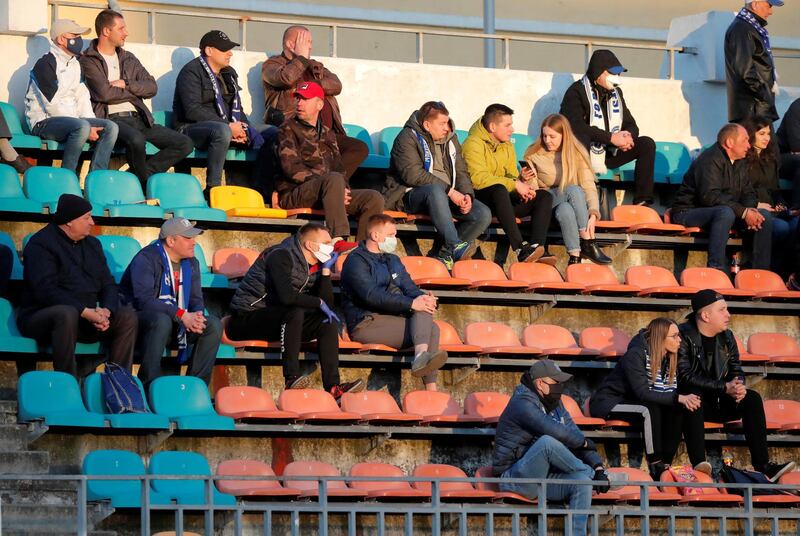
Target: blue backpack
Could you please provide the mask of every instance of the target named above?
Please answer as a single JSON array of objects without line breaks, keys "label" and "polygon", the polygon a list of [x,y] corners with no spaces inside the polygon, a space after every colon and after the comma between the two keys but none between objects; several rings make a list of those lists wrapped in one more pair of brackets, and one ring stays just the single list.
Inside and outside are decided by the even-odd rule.
[{"label": "blue backpack", "polygon": [[105,363],[105,371],[101,374],[102,390],[106,405],[110,413],[114,414],[131,413],[148,413],[139,385],[130,372],[116,363],[109,362]]}]

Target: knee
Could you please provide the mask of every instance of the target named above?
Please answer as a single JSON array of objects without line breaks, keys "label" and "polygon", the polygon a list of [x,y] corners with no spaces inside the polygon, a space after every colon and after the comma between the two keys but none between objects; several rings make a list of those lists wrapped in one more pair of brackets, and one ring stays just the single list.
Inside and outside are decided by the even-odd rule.
[{"label": "knee", "polygon": [[542,207],[542,209],[552,210],[553,203],[554,199],[552,194],[548,190],[540,189],[536,191],[536,201],[538,205]]},{"label": "knee", "polygon": [[570,203],[586,203],[585,193],[581,187],[577,185],[571,185],[566,188],[565,193],[566,197]]},{"label": "knee", "polygon": [[210,337],[216,339],[221,339],[222,331],[222,325],[221,320],[214,316],[210,315],[206,319],[206,326],[203,332],[203,336]]},{"label": "knee", "polygon": [[728,225],[726,226],[732,227],[736,219],[736,215],[731,207],[725,206],[717,206],[715,212],[714,220],[721,224]]},{"label": "knee", "polygon": [[323,192],[327,194],[333,193],[337,194],[341,193],[342,199],[344,199],[344,192],[347,185],[343,174],[336,172],[332,172],[327,174],[324,178]]},{"label": "knee", "polygon": [[643,136],[636,139],[636,144],[640,147],[640,151],[643,152],[655,153],[656,147],[655,143],[653,139],[647,136]]},{"label": "knee", "polygon": [[215,123],[215,125],[210,131],[210,138],[211,142],[215,142],[227,144],[230,144],[232,137],[232,133],[230,129],[227,124],[223,123]]},{"label": "knee", "polygon": [[[110,137],[115,139],[118,135],[119,130],[119,126],[115,122],[110,120],[105,120],[102,125],[103,130],[100,134],[104,137]],[[145,140],[141,135],[141,134],[137,132],[138,137],[141,138],[143,144]]]},{"label": "knee", "polygon": [[77,333],[80,318],[80,314],[74,307],[66,305],[53,306],[52,312],[54,320],[53,322],[54,330],[62,328],[71,332]]},{"label": "knee", "polygon": [[491,222],[492,217],[491,210],[484,204],[477,200],[473,199],[473,203],[472,208],[470,212],[477,222],[484,226],[488,227]]},{"label": "knee", "polygon": [[555,209],[555,216],[559,223],[572,223],[576,222],[576,217],[573,207],[568,203],[560,203]]},{"label": "knee", "polygon": [[179,138],[175,141],[179,141],[176,145],[180,152],[182,157],[188,156],[194,149],[194,143],[191,138],[182,134],[178,134]]},{"label": "knee", "polygon": [[745,397],[742,401],[742,404],[748,407],[755,408],[761,408],[763,412],[763,399],[759,393],[751,389],[747,389]]},{"label": "knee", "polygon": [[553,437],[548,435],[542,435],[535,443],[536,446],[543,449],[548,452],[549,452],[561,445],[559,441]]},{"label": "knee", "polygon": [[377,191],[373,190],[367,190],[361,194],[365,196],[364,206],[367,207],[365,211],[378,213],[382,213],[384,209],[384,199],[382,195]]},{"label": "knee", "polygon": [[483,189],[482,193],[488,194],[488,195],[495,203],[502,202],[506,201],[510,203],[510,195],[508,191],[504,185],[500,184],[496,184]]},{"label": "knee", "polygon": [[91,131],[91,126],[89,122],[85,120],[81,119],[76,122],[74,130],[70,134],[69,136],[78,138],[85,143],[88,139],[90,135]]},{"label": "knee", "polygon": [[125,145],[133,148],[140,147],[144,148],[146,141],[144,136],[140,131],[135,131],[132,135],[127,137],[124,141]]},{"label": "knee", "polygon": [[[138,316],[134,310],[130,307],[120,307],[113,315],[112,319],[117,326],[122,329],[136,329],[138,326]],[[157,316],[165,319],[171,330],[172,324],[172,319],[167,315],[160,312]]]}]

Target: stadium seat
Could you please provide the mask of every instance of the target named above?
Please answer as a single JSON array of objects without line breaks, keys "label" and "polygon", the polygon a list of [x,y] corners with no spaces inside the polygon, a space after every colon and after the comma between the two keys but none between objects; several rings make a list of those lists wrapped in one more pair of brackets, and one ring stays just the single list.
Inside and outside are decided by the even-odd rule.
[{"label": "stadium seat", "polygon": [[636,294],[641,290],[639,287],[627,284],[620,284],[616,277],[609,266],[585,263],[568,265],[566,278],[567,282],[575,283],[584,285],[583,294],[615,296],[628,296]]},{"label": "stadium seat", "polygon": [[0,245],[4,245],[9,248],[12,254],[12,270],[10,276],[11,280],[23,280],[23,267],[20,261],[16,246],[10,235],[4,232],[0,232]]},{"label": "stadium seat", "polygon": [[89,412],[84,406],[78,382],[72,375],[62,372],[40,371],[32,371],[24,374],[19,378],[18,387],[18,417],[21,422],[40,420],[47,426],[102,428],[106,427],[106,420],[103,415]]},{"label": "stadium seat", "polygon": [[656,266],[631,266],[626,270],[625,277],[625,282],[629,285],[641,288],[638,296],[655,297],[667,297],[686,296],[695,294],[699,289],[692,287],[684,287],[679,284],[672,272],[664,268]]},{"label": "stadium seat", "polygon": [[654,167],[654,182],[658,183],[678,185],[682,182],[684,175],[691,164],[692,160],[691,155],[687,147],[682,143],[657,141]]},{"label": "stadium seat", "polygon": [[466,130],[460,129],[456,129],[455,131],[459,144],[463,145],[464,142],[467,138],[469,134],[470,133]]},{"label": "stadium seat", "polygon": [[[680,505],[737,507],[742,505],[743,500],[741,496],[729,494],[718,488],[705,487],[701,488],[694,488],[696,493],[681,495],[679,502]],[[712,478],[704,473],[695,471],[698,483],[713,483]],[[661,476],[660,481],[668,483],[676,481],[669,471],[665,471]],[[669,493],[679,493],[679,488],[668,486],[663,486],[662,491]]]},{"label": "stadium seat", "polygon": [[234,422],[232,418],[218,415],[212,406],[208,389],[204,381],[199,378],[190,376],[163,376],[154,380],[149,387],[149,393],[150,405],[157,414],[166,416],[182,430],[234,430]]},{"label": "stadium seat", "polygon": [[615,328],[605,327],[589,327],[582,330],[579,337],[579,345],[584,348],[594,350],[598,352],[599,357],[610,358],[618,358],[625,354],[631,339],[627,334]]},{"label": "stadium seat", "polygon": [[16,321],[16,316],[10,303],[6,299],[0,298],[0,352],[12,354],[35,354],[39,352],[36,340],[21,336],[18,329]]},{"label": "stadium seat", "polygon": [[228,337],[227,332],[227,325],[230,319],[230,316],[224,316],[221,320],[223,328],[223,333],[221,338],[221,342],[238,349],[254,349],[264,351],[269,349],[278,350],[280,349],[280,342],[278,341],[246,340],[233,340]]},{"label": "stadium seat", "polygon": [[650,207],[637,205],[620,205],[612,208],[612,221],[629,224],[625,232],[641,234],[670,235],[680,235],[684,233],[686,229],[684,226],[676,224],[668,224],[664,223],[656,211]]},{"label": "stadium seat", "polygon": [[779,275],[773,272],[767,270],[751,269],[745,269],[736,274],[735,279],[735,284],[736,288],[743,289],[755,292],[757,298],[768,300],[796,300],[800,299],[800,291],[789,291]]},{"label": "stadium seat", "polygon": [[199,264],[201,277],[201,284],[203,288],[228,288],[229,285],[228,280],[224,275],[212,273],[207,262],[203,250],[200,245],[196,243],[194,249],[195,258],[197,258]]},{"label": "stadium seat", "polygon": [[115,170],[95,170],[86,175],[85,184],[86,199],[91,203],[93,208],[92,212],[93,216],[105,216],[107,211],[109,217],[150,218],[163,219],[164,211],[161,207],[148,205],[142,191],[139,179],[133,173]]},{"label": "stadium seat", "polygon": [[[145,467],[141,457],[133,452],[122,450],[95,450],[85,455],[82,464],[82,474],[89,476],[142,476],[146,474]],[[87,484],[87,500],[92,501],[99,501],[108,500],[113,508],[140,508],[142,496],[142,480],[96,480],[88,479]],[[150,490],[149,495],[150,504],[166,505],[171,503],[169,498],[156,491]]]},{"label": "stadium seat", "polygon": [[378,150],[379,154],[387,157],[391,157],[391,151],[396,138],[402,130],[403,127],[386,127],[381,130],[379,136],[379,141]]},{"label": "stadium seat", "polygon": [[562,326],[545,324],[531,324],[524,329],[523,334],[523,343],[527,346],[538,348],[543,354],[547,354],[554,357],[562,356],[583,357],[595,357],[599,355],[596,350],[581,348],[576,342],[571,332]]},{"label": "stadium seat", "polygon": [[464,344],[454,327],[446,321],[440,320],[435,320],[436,325],[439,327],[439,349],[447,352],[452,355],[474,355],[478,354],[482,351],[481,347],[474,345]]},{"label": "stadium seat", "polygon": [[96,237],[100,242],[109,268],[116,282],[119,283],[125,271],[134,257],[141,249],[140,243],[133,238],[128,236],[112,235],[99,235]]},{"label": "stadium seat", "polygon": [[19,178],[18,174],[14,168],[6,164],[0,164],[0,211],[35,213],[43,213],[43,204],[39,201],[29,199],[25,197]]},{"label": "stadium seat", "polygon": [[[422,464],[415,467],[411,475],[413,477],[446,478],[464,478],[464,482],[449,481],[439,482],[439,496],[441,500],[449,502],[457,501],[470,502],[489,502],[495,498],[495,494],[488,490],[478,490],[471,482],[467,481],[468,477],[464,471],[454,466],[446,464],[434,464]],[[412,483],[412,487],[430,494],[432,493],[432,481],[416,481]]]},{"label": "stadium seat", "polygon": [[[307,498],[319,498],[319,481],[307,480],[292,480],[287,477],[342,477],[341,473],[332,464],[316,461],[295,461],[286,465],[282,475],[287,478],[284,485],[301,491],[301,496]],[[354,489],[347,486],[345,480],[327,480],[326,485],[326,493],[328,498],[334,500],[358,500],[366,497],[368,491],[361,489]]]},{"label": "stadium seat", "polygon": [[[388,481],[375,481],[359,480],[350,482],[350,488],[366,491],[369,498],[381,501],[424,501],[430,499],[430,494],[424,491],[412,488],[409,482],[404,480]],[[386,463],[378,463],[364,462],[353,465],[349,472],[349,476],[359,478],[367,477],[390,478],[402,479],[406,477],[403,471],[397,466]]]},{"label": "stadium seat", "polygon": [[351,424],[361,420],[360,414],[344,411],[340,408],[331,394],[324,390],[312,389],[286,389],[279,395],[278,406],[281,410],[297,413],[299,416],[298,420],[316,424],[334,423],[339,424]]},{"label": "stadium seat", "polygon": [[[339,337],[339,353],[357,353],[363,349],[363,345],[355,341],[352,341],[345,327],[342,325],[342,331]],[[312,346],[310,343],[311,348],[316,350],[316,341],[314,341]]]},{"label": "stadium seat", "polygon": [[43,166],[30,167],[25,173],[23,181],[23,192],[27,198],[40,202],[47,208],[51,214],[55,213],[59,197],[65,193],[82,196],[78,178],[74,172],[68,169]]},{"label": "stadium seat", "polygon": [[468,279],[453,277],[442,262],[437,259],[431,257],[417,256],[406,256],[400,258],[403,264],[415,284],[421,288],[426,289],[460,289],[469,287],[472,282]]},{"label": "stadium seat", "polygon": [[751,335],[748,340],[748,351],[757,355],[765,355],[769,357],[771,363],[781,365],[795,365],[800,364],[800,344],[792,337],[788,335],[780,333],[757,333]]},{"label": "stadium seat", "polygon": [[465,329],[465,338],[467,344],[481,347],[481,355],[499,355],[506,356],[520,355],[525,356],[538,355],[542,353],[540,348],[529,346],[523,346],[516,334],[510,327],[503,324],[492,322],[475,322],[467,325]]},{"label": "stadium seat", "polygon": [[588,417],[584,415],[576,401],[570,396],[566,394],[562,394],[561,401],[575,423],[579,428],[589,430],[602,428],[607,425],[605,419],[593,417]]},{"label": "stadium seat", "polygon": [[348,137],[355,138],[365,143],[367,146],[369,153],[365,160],[361,163],[360,167],[372,169],[388,169],[390,164],[390,157],[379,154],[376,154],[374,150],[370,135],[365,128],[357,125],[347,124],[343,124],[345,133]]},{"label": "stadium seat", "polygon": [[[766,425],[767,433],[789,432],[794,431],[800,431],[800,403],[792,400],[781,400],[779,399],[769,400],[764,399],[763,404],[766,421]],[[741,431],[743,424],[741,419],[725,423],[725,428],[734,431]]]},{"label": "stadium seat", "polygon": [[491,261],[485,260],[473,260],[462,260],[454,263],[452,271],[454,277],[469,280],[470,282],[470,289],[486,291],[505,292],[509,291],[524,290],[528,287],[527,283],[519,281],[512,281],[507,278],[501,266]]},{"label": "stadium seat", "polygon": [[512,280],[528,283],[528,290],[541,293],[570,294],[574,294],[579,293],[584,290],[584,285],[580,284],[564,282],[560,272],[553,266],[541,263],[514,262],[509,269],[509,276]]},{"label": "stadium seat", "polygon": [[288,215],[286,210],[266,207],[262,195],[257,191],[249,188],[237,186],[215,186],[210,189],[211,208],[223,210],[229,216],[236,217],[286,219]]},{"label": "stadium seat", "polygon": [[[616,418],[610,418],[605,420],[605,428],[610,429],[628,429],[632,428],[631,422]],[[587,397],[584,401],[582,408],[582,414],[585,416],[591,416],[590,407],[590,403],[591,397]]]},{"label": "stadium seat", "polygon": [[[301,491],[290,486],[284,487],[279,480],[217,480],[216,484],[220,492],[238,497],[245,497],[249,499],[295,499],[300,495]],[[247,477],[276,477],[273,469],[267,464],[261,461],[253,460],[233,459],[220,462],[217,467],[216,476]]]},{"label": "stadium seat", "polygon": [[167,417],[151,413],[147,403],[143,387],[139,379],[134,376],[134,380],[138,386],[148,413],[125,413],[117,414],[109,413],[104,397],[101,374],[93,373],[85,378],[83,382],[83,400],[87,409],[91,412],[102,415],[115,428],[148,429],[170,429],[170,423]]},{"label": "stadium seat", "polygon": [[734,335],[738,350],[740,362],[744,363],[763,364],[769,362],[770,359],[768,355],[755,354],[748,352],[745,346],[738,337]]},{"label": "stadium seat", "polygon": [[403,399],[403,411],[412,414],[422,415],[424,424],[443,426],[456,426],[463,425],[467,426],[480,425],[483,421],[482,417],[465,415],[459,404],[448,393],[423,390],[408,392]]},{"label": "stadium seat", "polygon": [[387,391],[364,391],[356,393],[344,393],[341,398],[341,410],[359,415],[361,420],[370,424],[377,425],[405,424],[410,425],[417,424],[424,418],[420,415],[403,413],[392,396]]},{"label": "stadium seat", "polygon": [[259,256],[260,252],[247,248],[230,247],[217,249],[214,253],[212,259],[212,270],[214,273],[221,274],[230,279],[235,279],[244,277],[249,269]]},{"label": "stadium seat", "polygon": [[495,392],[474,392],[468,394],[464,400],[464,413],[468,416],[480,417],[486,424],[496,424],[507,405],[510,400],[510,396],[503,393]]},{"label": "stadium seat", "polygon": [[[212,472],[206,458],[202,455],[194,452],[180,451],[161,451],[151,457],[147,474],[156,475],[212,476]],[[155,491],[174,500],[181,505],[202,505],[207,504],[206,496],[207,480],[189,479],[173,479],[169,480],[155,479],[151,481],[151,488]],[[213,504],[219,506],[236,506],[235,496],[220,492],[212,481],[211,487],[213,491]]]},{"label": "stadium seat", "polygon": [[514,147],[516,156],[518,161],[523,161],[525,152],[529,146],[533,144],[534,141],[532,137],[525,134],[513,133],[511,137],[510,141]]},{"label": "stadium seat", "polygon": [[[672,493],[661,491],[656,486],[650,486],[648,489],[648,504],[659,505],[672,505],[677,504],[680,500],[682,496],[678,493]],[[654,482],[649,474],[641,469],[626,467],[613,467],[608,469],[609,473],[627,474],[627,480],[634,482]],[[615,491],[621,501],[632,504],[640,504],[641,500],[641,487],[637,485],[626,485]]]},{"label": "stadium seat", "polygon": [[749,299],[755,297],[756,292],[750,290],[734,288],[729,276],[724,272],[715,268],[699,267],[686,268],[681,272],[680,281],[681,285],[689,287],[694,287],[698,289],[713,289],[727,299]]},{"label": "stadium seat", "polygon": [[227,386],[218,390],[215,395],[215,407],[218,414],[229,417],[243,423],[278,422],[294,422],[300,416],[293,412],[278,410],[269,392],[261,388],[250,386]]},{"label": "stadium seat", "polygon": [[23,126],[19,116],[14,106],[6,102],[0,102],[0,111],[8,126],[11,136],[9,141],[12,146],[17,149],[41,149],[42,145],[42,140],[37,136],[32,135],[24,130],[27,125]]},{"label": "stadium seat", "polygon": [[199,181],[191,175],[180,173],[158,173],[150,176],[147,182],[147,199],[158,199],[162,208],[167,212],[177,216],[193,220],[220,221],[226,221],[226,213],[222,210],[211,208],[207,204]]},{"label": "stadium seat", "polygon": [[[499,483],[493,482],[475,482],[475,489],[491,491],[495,494],[494,501],[499,502],[513,504],[536,504],[538,501],[529,499],[517,493],[500,491]],[[493,474],[491,466],[485,466],[477,469],[475,473],[475,478],[495,478]]]}]

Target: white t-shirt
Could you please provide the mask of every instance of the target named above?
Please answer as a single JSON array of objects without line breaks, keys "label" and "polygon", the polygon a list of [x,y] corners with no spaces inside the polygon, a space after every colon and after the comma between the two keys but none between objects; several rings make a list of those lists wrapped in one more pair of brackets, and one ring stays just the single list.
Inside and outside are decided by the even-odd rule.
[{"label": "white t-shirt", "polygon": [[[118,55],[115,53],[111,55],[106,55],[101,53],[107,67],[109,83],[121,79]],[[136,108],[129,102],[123,102],[125,103],[111,104],[108,105],[108,113],[109,115],[122,112],[136,111]]]}]

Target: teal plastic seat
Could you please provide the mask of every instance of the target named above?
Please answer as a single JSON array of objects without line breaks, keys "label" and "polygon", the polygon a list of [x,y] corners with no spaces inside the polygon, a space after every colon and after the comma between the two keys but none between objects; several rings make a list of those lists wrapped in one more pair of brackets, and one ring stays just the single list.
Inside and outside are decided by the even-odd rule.
[{"label": "teal plastic seat", "polygon": [[365,143],[368,147],[369,153],[365,160],[362,162],[360,167],[376,169],[388,169],[390,161],[388,157],[379,154],[375,154],[370,135],[364,127],[358,125],[348,124],[344,124],[345,133],[348,137],[355,138]]},{"label": "teal plastic seat", "polygon": [[684,175],[690,166],[692,161],[691,155],[688,149],[683,143],[671,142],[656,142],[656,149],[654,171],[654,182],[668,184],[681,184]]},{"label": "teal plastic seat", "polygon": [[0,211],[35,213],[43,213],[43,204],[38,201],[27,199],[24,194],[20,183],[18,174],[14,168],[6,164],[0,164]]},{"label": "teal plastic seat", "polygon": [[38,420],[42,419],[47,426],[55,426],[105,428],[106,420],[103,415],[87,411],[83,403],[79,386],[75,378],[67,373],[46,371],[32,371],[24,374],[20,377],[18,385],[18,404],[19,420],[23,422]]},{"label": "teal plastic seat", "polygon": [[85,189],[86,197],[93,206],[93,216],[104,216],[106,209],[110,217],[152,218],[163,219],[165,211],[160,207],[147,205],[139,180],[134,174],[128,172],[115,170],[96,170],[89,173],[85,180]]},{"label": "teal plastic seat", "polygon": [[158,173],[149,177],[147,185],[147,197],[151,199],[159,199],[161,207],[167,212],[171,212],[175,215],[194,220],[225,221],[226,217],[225,211],[209,207],[203,195],[203,191],[198,181],[191,175],[180,173]]},{"label": "teal plastic seat", "polygon": [[199,244],[195,244],[194,252],[200,266],[201,280],[201,286],[204,288],[228,288],[229,285],[228,280],[224,275],[212,273],[206,259],[203,251]]},{"label": "teal plastic seat", "polygon": [[[82,465],[82,474],[89,476],[93,475],[102,476],[142,476],[146,475],[144,463],[139,455],[130,451],[118,450],[97,450],[87,454],[84,458]],[[142,495],[142,480],[87,480],[87,498],[91,501],[109,500],[112,506],[116,508],[140,508]],[[150,489],[149,494],[150,503],[162,505],[171,504],[170,498]]]},{"label": "teal plastic seat", "polygon": [[42,166],[37,166],[28,169],[25,173],[23,183],[23,190],[26,197],[40,202],[49,209],[50,213],[55,213],[60,195],[67,193],[82,196],[78,178],[74,172],[68,169]]},{"label": "teal plastic seat", "polygon": [[38,353],[38,349],[37,342],[33,339],[21,336],[16,322],[16,318],[11,305],[7,300],[0,298],[0,352],[17,353],[34,354]]},{"label": "teal plastic seat", "polygon": [[465,130],[457,129],[456,129],[455,133],[459,142],[462,146],[464,142],[467,138],[469,134],[469,132]]},{"label": "teal plastic seat", "polygon": [[23,267],[14,243],[10,235],[4,232],[0,232],[0,245],[5,245],[11,250],[12,254],[13,266],[12,264],[11,280],[23,280]]},{"label": "teal plastic seat", "polygon": [[514,146],[515,151],[516,155],[518,161],[524,161],[524,155],[528,147],[533,144],[534,141],[532,137],[525,134],[514,133],[511,137],[510,141]]},{"label": "teal plastic seat", "polygon": [[150,405],[157,414],[164,415],[177,424],[179,429],[206,430],[234,430],[234,422],[231,418],[218,415],[212,405],[209,392],[205,382],[198,378],[190,376],[162,376],[153,381],[149,387]]},{"label": "teal plastic seat", "polygon": [[612,170],[615,174],[619,176],[621,181],[634,181],[634,175],[636,163],[636,159]]},{"label": "teal plastic seat", "polygon": [[381,130],[379,138],[379,145],[378,150],[380,154],[387,157],[391,157],[391,151],[396,138],[402,130],[403,127],[387,127]]},{"label": "teal plastic seat", "polygon": [[133,258],[141,249],[140,243],[131,237],[115,235],[98,235],[96,238],[101,242],[108,266],[117,283],[119,283],[123,274],[129,265]]},{"label": "teal plastic seat", "polygon": [[7,124],[12,135],[10,142],[13,147],[19,149],[41,149],[42,141],[38,136],[31,135],[27,130],[27,125],[23,125],[15,108],[10,104],[6,102],[0,102],[0,110]]},{"label": "teal plastic seat", "polygon": [[217,354],[215,359],[236,359],[236,352],[234,347],[226,344],[220,343]]},{"label": "teal plastic seat", "polygon": [[[205,457],[195,452],[179,451],[162,451],[152,456],[147,472],[152,475],[161,475],[212,476],[211,469]],[[151,481],[151,486],[154,491],[173,500],[182,505],[207,505],[206,494],[206,481],[197,479],[175,480],[165,480],[155,479]],[[213,496],[213,504],[221,506],[236,506],[236,500],[234,496],[220,492],[212,482]]]},{"label": "teal plastic seat", "polygon": [[[108,413],[102,389],[102,379],[100,373],[93,373],[84,379],[83,386],[83,398],[85,405],[90,412],[101,414],[115,428],[158,429],[170,429],[169,419],[164,416],[151,413],[130,413],[118,414]],[[149,410],[144,389],[138,378],[134,377],[144,400],[145,406]]]}]

